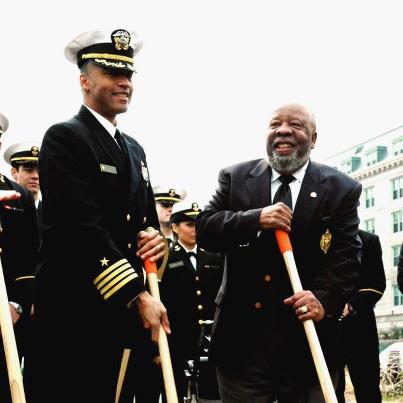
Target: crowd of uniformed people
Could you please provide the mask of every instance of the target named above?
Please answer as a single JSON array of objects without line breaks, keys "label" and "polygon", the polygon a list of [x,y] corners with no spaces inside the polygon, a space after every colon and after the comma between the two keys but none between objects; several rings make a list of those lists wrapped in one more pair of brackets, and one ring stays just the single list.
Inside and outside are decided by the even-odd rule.
[{"label": "crowd of uniformed people", "polygon": [[[24,381],[26,399],[28,403],[65,402],[114,402],[118,393],[119,402],[150,403],[167,400],[157,342],[160,325],[167,335],[178,401],[220,401],[231,403],[296,402],[324,402],[300,322],[311,319],[315,322],[339,401],[344,400],[344,366],[348,365],[359,402],[380,402],[378,340],[373,308],[386,287],[379,238],[358,230],[357,207],[362,185],[338,171],[311,161],[309,157],[317,137],[315,119],[309,110],[295,103],[279,107],[271,117],[267,146],[268,158],[235,165],[220,171],[218,190],[205,208],[192,198],[190,190],[175,187],[180,178],[167,178],[166,184],[151,185],[144,148],[133,138],[120,131],[115,117],[128,109],[133,89],[134,57],[143,45],[135,32],[119,29],[112,32],[94,31],[79,35],[64,48],[67,59],[78,66],[84,102],[76,117],[48,128],[41,144],[24,140],[3,151],[12,179],[0,174],[1,261]],[[304,290],[294,294],[274,236],[274,230],[289,231]],[[158,264],[160,300],[150,293],[142,264],[147,259]],[[12,402],[7,373],[7,362],[3,348],[0,363],[0,403]],[[0,135],[8,130],[8,119],[0,113]],[[132,350],[127,363],[122,360],[123,349]],[[118,375],[124,369],[124,383],[117,387]],[[211,323],[214,330],[210,353]]]}]

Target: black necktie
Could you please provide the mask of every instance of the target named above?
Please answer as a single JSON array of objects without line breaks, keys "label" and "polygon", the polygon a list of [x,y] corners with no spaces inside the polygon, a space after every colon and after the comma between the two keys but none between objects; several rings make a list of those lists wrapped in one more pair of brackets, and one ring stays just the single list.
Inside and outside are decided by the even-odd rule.
[{"label": "black necktie", "polygon": [[278,178],[281,182],[281,184],[276,193],[273,200],[273,204],[274,204],[281,201],[292,209],[292,197],[291,190],[289,186],[289,182],[290,184],[295,178],[291,175],[282,175]]},{"label": "black necktie", "polygon": [[127,149],[126,151],[126,146],[123,139],[122,135],[118,129],[117,128],[114,137],[118,144],[122,152],[126,155]]}]

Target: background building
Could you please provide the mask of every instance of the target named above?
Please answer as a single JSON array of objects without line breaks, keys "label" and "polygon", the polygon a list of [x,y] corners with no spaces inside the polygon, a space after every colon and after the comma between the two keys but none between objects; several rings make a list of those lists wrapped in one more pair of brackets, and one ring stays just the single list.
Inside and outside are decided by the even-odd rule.
[{"label": "background building", "polygon": [[346,173],[361,183],[363,188],[359,209],[360,227],[365,230],[375,233],[379,236],[383,251],[383,259],[386,277],[386,289],[384,295],[377,304],[375,310],[379,333],[395,333],[403,332],[403,295],[399,290],[397,284],[397,267],[401,245],[403,241],[403,125],[326,159],[326,163]]}]

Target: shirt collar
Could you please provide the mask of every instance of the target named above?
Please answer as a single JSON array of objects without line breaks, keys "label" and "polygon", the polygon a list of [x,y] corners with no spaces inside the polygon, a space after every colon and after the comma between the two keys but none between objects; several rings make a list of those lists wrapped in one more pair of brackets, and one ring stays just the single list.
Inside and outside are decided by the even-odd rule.
[{"label": "shirt collar", "polygon": [[[309,163],[309,158],[306,163],[298,170],[291,175],[294,176],[298,182],[302,183],[302,181],[305,175],[307,167]],[[272,183],[277,180],[281,175],[280,173],[273,168],[272,167],[272,172],[271,181]]]},{"label": "shirt collar", "polygon": [[194,248],[189,250],[190,249],[186,248],[178,239],[178,242],[183,249],[188,253],[191,252],[195,252],[193,253],[197,254],[197,245],[194,246]]},{"label": "shirt collar", "polygon": [[108,120],[100,114],[92,109],[88,106],[84,104],[84,105],[94,116],[98,121],[108,132],[112,137],[114,137],[117,127],[116,127]]}]

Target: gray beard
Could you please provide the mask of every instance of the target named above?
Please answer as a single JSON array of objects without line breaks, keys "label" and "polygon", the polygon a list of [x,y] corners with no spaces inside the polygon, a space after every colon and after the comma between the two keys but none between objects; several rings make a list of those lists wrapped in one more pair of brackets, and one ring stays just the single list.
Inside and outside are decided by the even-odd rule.
[{"label": "gray beard", "polygon": [[295,172],[303,166],[309,158],[309,153],[305,153],[305,154],[301,156],[297,156],[296,152],[289,156],[286,157],[282,156],[277,155],[279,154],[274,153],[268,156],[268,160],[271,167],[277,171],[282,174],[291,174]]}]

